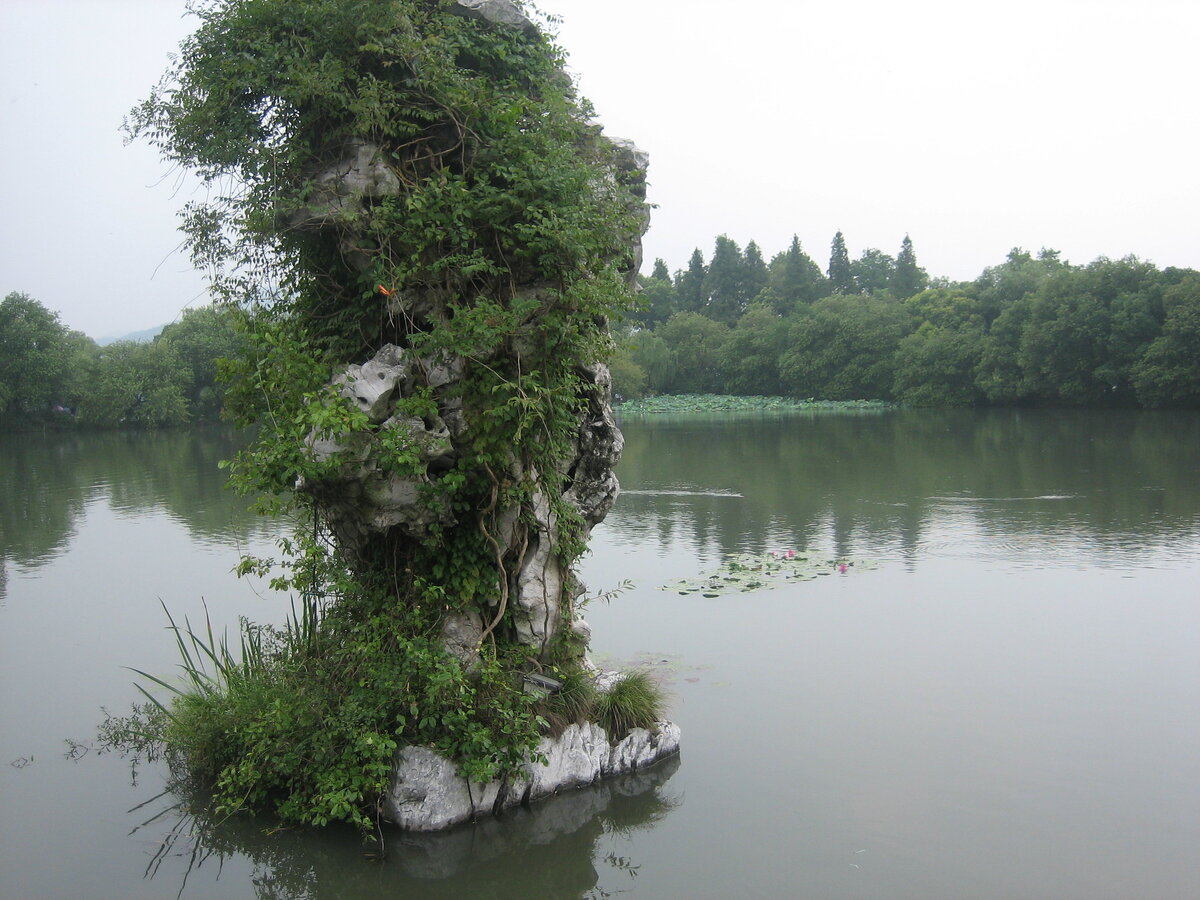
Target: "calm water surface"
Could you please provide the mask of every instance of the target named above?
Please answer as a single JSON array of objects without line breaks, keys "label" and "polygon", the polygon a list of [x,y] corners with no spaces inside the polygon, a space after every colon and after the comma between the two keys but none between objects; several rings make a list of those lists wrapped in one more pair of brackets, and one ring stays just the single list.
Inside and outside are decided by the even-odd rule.
[{"label": "calm water surface", "polygon": [[[160,772],[105,756],[66,760],[64,738],[89,741],[105,707],[121,712],[137,699],[126,665],[168,674],[175,663],[159,600],[177,614],[235,627],[238,615],[278,621],[288,602],[229,574],[241,551],[270,554],[273,535],[223,489],[216,463],[235,448],[223,434],[0,436],[0,897],[373,898],[377,897],[648,898],[1196,898],[1200,890],[1200,414],[904,412],[625,421],[624,496],[595,537],[584,575],[595,593],[633,581],[617,598],[588,606],[595,652],[613,663],[648,665],[667,682],[685,743],[679,762],[537,807],[514,818],[419,841],[392,833],[386,862],[367,862],[353,833],[264,833],[266,822],[201,823],[173,809]],[[774,589],[708,599],[658,590],[665,583],[711,571],[727,554],[789,548],[878,565]]]}]

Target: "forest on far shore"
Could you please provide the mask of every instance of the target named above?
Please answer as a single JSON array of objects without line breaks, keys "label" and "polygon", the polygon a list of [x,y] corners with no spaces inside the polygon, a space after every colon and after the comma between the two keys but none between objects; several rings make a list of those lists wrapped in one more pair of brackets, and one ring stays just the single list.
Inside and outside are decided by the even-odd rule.
[{"label": "forest on far shore", "polygon": [[[725,235],[717,238],[710,262],[696,249],[686,267],[671,274],[661,258],[641,281],[638,308],[613,326],[618,344],[611,364],[616,395],[628,399],[667,394],[718,394],[828,400],[884,400],[920,406],[1200,407],[1200,271],[1156,266],[1131,256],[1074,266],[1045,248],[1035,256],[1018,248],[971,282],[955,282],[927,276],[907,235],[895,257],[870,248],[851,261],[839,231],[824,271],[795,240],[768,262],[753,240],[743,249]],[[57,314],[25,294],[14,292],[0,301],[0,429],[56,425],[135,428],[169,427],[220,419],[225,390],[217,360],[237,358],[249,342],[231,309],[211,306],[190,310],[150,342],[123,341],[103,346],[61,324]]]},{"label": "forest on far shore", "polygon": [[930,277],[918,263],[912,242],[906,235],[895,258],[874,248],[850,260],[842,233],[833,238],[828,266],[822,269],[793,238],[790,246],[767,261],[755,241],[742,248],[727,236],[717,237],[710,262],[696,249],[686,267],[670,273],[663,259],[656,260],[651,276],[642,278],[639,309],[618,326],[618,349],[612,365],[615,391],[623,397],[694,393],[768,395],[835,400],[876,399],[921,406],[1022,405],[1159,408],[1200,406],[1200,271],[1178,268],[1160,268],[1132,256],[1073,265],[1046,248],[1034,255],[1019,248],[969,282]]},{"label": "forest on far shore", "polygon": [[219,359],[239,356],[245,343],[231,310],[214,307],[191,309],[149,342],[122,340],[102,346],[83,333],[66,328],[55,313],[24,293],[11,292],[0,303],[0,430],[19,430],[32,427],[156,428],[219,420],[225,389],[219,378]]}]

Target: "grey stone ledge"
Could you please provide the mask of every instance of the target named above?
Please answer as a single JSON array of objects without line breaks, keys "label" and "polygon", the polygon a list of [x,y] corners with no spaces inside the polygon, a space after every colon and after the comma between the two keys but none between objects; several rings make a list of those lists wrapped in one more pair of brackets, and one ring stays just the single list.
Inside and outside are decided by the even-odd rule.
[{"label": "grey stone ledge", "polygon": [[635,728],[621,741],[611,742],[604,728],[594,723],[572,724],[559,736],[543,738],[536,751],[547,763],[527,761],[517,779],[472,784],[458,774],[456,764],[427,747],[409,746],[398,749],[394,760],[389,791],[385,801],[385,816],[404,830],[416,832],[439,831],[470,820],[487,816],[564,791],[593,785],[602,779],[638,771],[678,752],[681,732],[677,725],[665,721],[657,723],[653,731]]}]

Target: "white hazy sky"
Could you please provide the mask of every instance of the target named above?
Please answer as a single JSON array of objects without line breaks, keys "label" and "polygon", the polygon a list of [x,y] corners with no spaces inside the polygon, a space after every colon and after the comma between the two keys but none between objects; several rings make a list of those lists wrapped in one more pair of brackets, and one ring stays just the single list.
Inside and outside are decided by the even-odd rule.
[{"label": "white hazy sky", "polygon": [[[559,38],[609,134],[633,139],[651,154],[651,201],[658,205],[646,243],[647,262],[663,256],[672,270],[684,266],[694,246],[710,255],[714,237],[724,232],[741,245],[756,239],[768,257],[785,248],[793,232],[823,267],[834,231],[843,230],[853,257],[869,246],[895,254],[905,233],[911,234],[920,262],[934,275],[971,279],[1014,246],[1056,248],[1076,264],[1131,253],[1161,265],[1200,267],[1200,3],[1195,0],[1011,0],[1002,4],[957,0],[740,0],[538,0],[544,12],[562,16]],[[119,129],[124,113],[148,92],[191,25],[181,0],[0,0],[0,295],[22,290],[61,314],[64,324],[101,338],[170,322],[186,307],[206,302],[203,281],[180,252],[175,212],[197,190],[141,145],[124,147]]]}]

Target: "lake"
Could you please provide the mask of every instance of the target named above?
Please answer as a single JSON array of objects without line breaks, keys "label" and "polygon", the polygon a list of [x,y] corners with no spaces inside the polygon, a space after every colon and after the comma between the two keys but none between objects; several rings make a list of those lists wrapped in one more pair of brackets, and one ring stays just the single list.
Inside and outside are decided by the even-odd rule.
[{"label": "lake", "polygon": [[[280,622],[289,601],[230,573],[241,551],[271,555],[276,525],[254,519],[215,465],[238,445],[227,433],[0,435],[0,896],[7,898],[605,898],[1154,898],[1200,897],[1200,413],[897,410],[878,412],[626,419],[621,499],[595,535],[583,575],[596,598],[587,606],[594,655],[604,664],[646,666],[666,684],[684,745],[678,761],[499,820],[424,839],[389,833],[386,860],[367,860],[357,836],[346,830],[270,833],[270,821],[194,819],[164,789],[163,771],[87,750],[105,708],[121,714],[139,698],[128,665],[167,675],[176,662],[162,604],[177,617],[235,630],[238,617]],[[732,554],[774,551],[827,559],[824,576],[714,597],[660,588],[714,571]]]}]

